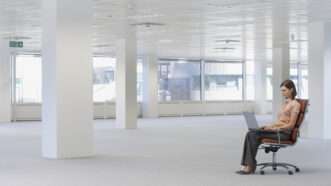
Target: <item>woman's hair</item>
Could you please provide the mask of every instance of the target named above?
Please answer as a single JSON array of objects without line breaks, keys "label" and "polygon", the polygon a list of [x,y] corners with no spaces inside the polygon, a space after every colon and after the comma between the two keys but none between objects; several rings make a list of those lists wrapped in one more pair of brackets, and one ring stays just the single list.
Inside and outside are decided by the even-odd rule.
[{"label": "woman's hair", "polygon": [[292,99],[294,99],[296,97],[297,93],[295,85],[293,81],[291,80],[286,80],[282,82],[280,86],[280,87],[284,87],[282,86],[286,87],[286,88],[291,90],[292,88],[292,93],[291,91],[292,95],[291,93]]}]

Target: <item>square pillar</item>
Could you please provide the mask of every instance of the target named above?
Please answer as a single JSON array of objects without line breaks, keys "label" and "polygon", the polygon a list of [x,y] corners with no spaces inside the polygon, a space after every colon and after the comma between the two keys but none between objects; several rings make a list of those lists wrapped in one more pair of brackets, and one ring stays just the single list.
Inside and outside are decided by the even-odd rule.
[{"label": "square pillar", "polygon": [[[267,53],[266,30],[264,29],[266,26],[264,18],[261,20],[256,19],[255,32],[254,54],[255,69],[255,105],[256,109],[255,112],[259,114],[265,114],[267,113],[266,108],[266,80],[267,58]],[[261,15],[257,15],[257,19],[261,17]]]},{"label": "square pillar", "polygon": [[137,51],[136,47],[137,43],[136,38],[136,32],[134,27],[128,24],[125,28],[125,33],[121,38],[117,40],[116,51],[117,60],[116,69],[116,124],[118,128],[129,129],[137,129],[137,112],[138,114],[137,105]]},{"label": "square pillar", "polygon": [[150,118],[154,118],[158,117],[158,60],[156,52],[152,52],[154,53],[147,54],[144,59],[143,64],[143,101],[142,103],[143,117]]},{"label": "square pillar", "polygon": [[94,155],[93,123],[92,72],[92,20],[93,16],[92,7],[92,0],[43,0],[42,23],[43,28],[42,39],[43,86],[42,125],[42,156],[46,158],[56,159],[86,157]]},{"label": "square pillar", "polygon": [[272,32],[273,36],[272,57],[272,65],[273,69],[272,73],[273,95],[272,105],[273,119],[276,120],[279,111],[282,103],[283,102],[283,98],[280,91],[280,85],[284,80],[289,79],[290,67],[289,44],[289,36],[288,9],[283,7],[282,3],[286,3],[286,1],[278,1],[273,3]]},{"label": "square pillar", "polygon": [[11,122],[11,112],[12,114],[11,108],[12,110],[11,103],[11,71],[9,43],[9,41],[5,40],[0,40],[0,98],[1,102],[0,107],[0,123],[6,123]]}]

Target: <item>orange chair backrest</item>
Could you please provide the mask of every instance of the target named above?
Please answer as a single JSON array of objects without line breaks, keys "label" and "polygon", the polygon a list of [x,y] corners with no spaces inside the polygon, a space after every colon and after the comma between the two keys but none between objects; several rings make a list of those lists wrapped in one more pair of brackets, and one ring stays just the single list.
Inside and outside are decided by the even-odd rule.
[{"label": "orange chair backrest", "polygon": [[308,100],[304,99],[296,99],[300,104],[300,112],[299,112],[297,120],[295,125],[292,131],[291,135],[291,139],[294,143],[296,142],[299,135],[299,130],[302,123],[303,123],[308,104]]}]

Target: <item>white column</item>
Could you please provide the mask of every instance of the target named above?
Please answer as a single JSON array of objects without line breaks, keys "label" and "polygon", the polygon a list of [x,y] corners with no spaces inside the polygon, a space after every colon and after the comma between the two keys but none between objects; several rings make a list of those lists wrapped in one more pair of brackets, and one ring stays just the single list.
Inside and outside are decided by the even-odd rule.
[{"label": "white column", "polygon": [[43,83],[43,95],[42,118],[43,122],[42,135],[42,157],[54,159],[82,157],[92,156],[94,153],[93,131],[92,70],[92,51],[91,47],[92,37],[92,19],[93,14],[92,9],[93,5],[91,0],[43,0],[43,17],[42,21],[43,31],[42,37]]},{"label": "white column", "polygon": [[330,139],[331,137],[331,93],[331,27],[331,23],[319,22],[309,23],[308,37],[309,39],[308,57],[309,65],[308,71],[309,77],[309,99],[310,105],[308,109],[308,136],[314,138]]},{"label": "white column", "polygon": [[281,6],[281,4],[276,4],[273,10],[273,21],[272,25],[273,39],[272,58],[273,72],[272,80],[273,88],[273,98],[272,105],[273,118],[276,119],[278,113],[283,99],[280,90],[280,85],[284,80],[289,79],[289,70],[290,66],[289,55],[289,32],[288,17],[288,13],[287,9]]},{"label": "white column", "polygon": [[0,40],[0,101],[1,99],[0,108],[0,122],[5,122],[7,123],[11,121],[11,80],[10,55],[9,44],[7,40]]},{"label": "white column", "polygon": [[158,60],[156,52],[150,52],[152,53],[146,55],[143,62],[143,101],[142,105],[143,113],[143,117],[151,118],[155,118],[158,117],[158,64],[157,60]]},{"label": "white column", "polygon": [[137,46],[135,27],[126,24],[125,32],[121,39],[118,39],[116,49],[117,62],[116,63],[116,121],[117,127],[125,129],[137,129],[137,53],[136,44]]},{"label": "white column", "polygon": [[266,47],[267,49],[266,42],[266,33],[265,27],[266,27],[264,19],[263,21],[257,20],[257,22],[255,26],[255,43],[254,47],[255,51],[254,53],[255,61],[255,101],[256,113],[261,114],[265,114],[267,113],[266,108],[266,70],[267,64]]}]

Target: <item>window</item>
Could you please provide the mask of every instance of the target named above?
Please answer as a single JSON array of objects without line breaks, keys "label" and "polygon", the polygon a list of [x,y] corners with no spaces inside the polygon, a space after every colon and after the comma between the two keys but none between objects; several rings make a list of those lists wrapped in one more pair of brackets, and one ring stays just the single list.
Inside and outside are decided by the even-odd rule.
[{"label": "window", "polygon": [[[308,66],[307,64],[295,63],[291,63],[290,66],[290,79],[294,82],[297,89],[297,95],[298,97],[307,99],[308,97]],[[272,91],[272,65],[270,64],[268,64],[267,71],[267,79],[266,77],[267,83],[267,100],[272,100],[272,96],[273,92]]]},{"label": "window", "polygon": [[246,100],[254,100],[255,98],[255,66],[254,61],[246,61]]},{"label": "window", "polygon": [[308,99],[308,65],[306,64],[302,64],[300,65],[299,84],[299,88],[300,86],[299,93],[301,98]]},{"label": "window", "polygon": [[192,101],[200,100],[201,94],[201,74],[200,61],[189,62],[185,60],[161,60],[158,67],[159,79],[159,101],[166,101],[189,100],[194,100]]},{"label": "window", "polygon": [[42,82],[42,74],[41,57],[38,55],[16,55],[15,83],[16,103],[20,104],[27,103],[41,103],[42,98],[41,94],[42,94],[41,86]]},{"label": "window", "polygon": [[291,79],[294,83],[298,91],[299,86],[298,88],[298,78],[299,80],[298,73],[298,64],[296,63],[292,64],[290,64],[290,81]]},{"label": "window", "polygon": [[272,100],[273,98],[273,93],[272,78],[272,64],[268,64],[267,68],[266,77],[267,75],[266,80],[266,87],[267,85],[266,90],[267,100]]},{"label": "window", "polygon": [[297,95],[298,97],[307,99],[308,97],[308,65],[306,64],[296,63],[298,64],[291,64],[290,75],[290,79],[295,83],[297,90]]},{"label": "window", "polygon": [[[94,81],[93,90],[93,96],[94,102],[104,102],[106,101],[115,102],[116,96],[116,60],[115,58],[107,57],[94,57],[93,60],[93,83]],[[137,68],[137,99],[138,101],[142,101],[142,96],[143,76],[142,72],[143,74],[142,60],[138,59]]]},{"label": "window", "polygon": [[143,67],[142,60],[140,59],[138,59],[137,68],[137,100],[138,102],[142,102],[143,96]]},{"label": "window", "polygon": [[115,74],[116,64],[116,60],[115,58],[105,57],[94,57],[93,60],[93,98],[94,102],[98,102],[113,101],[115,100],[116,93]]},{"label": "window", "polygon": [[209,101],[216,100],[242,100],[243,94],[242,96],[243,90],[243,64],[240,62],[227,63],[221,62],[205,62],[205,73],[204,71],[205,78],[205,100]]}]

